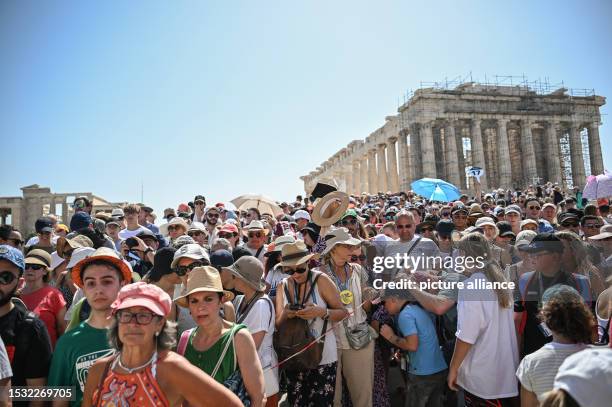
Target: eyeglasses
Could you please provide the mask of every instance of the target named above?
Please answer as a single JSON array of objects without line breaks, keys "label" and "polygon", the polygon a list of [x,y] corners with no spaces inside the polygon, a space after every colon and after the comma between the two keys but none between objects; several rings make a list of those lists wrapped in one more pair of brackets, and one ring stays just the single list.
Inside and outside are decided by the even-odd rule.
[{"label": "eyeglasses", "polygon": [[201,262],[196,262],[190,264],[186,266],[178,266],[173,269],[174,272],[179,276],[183,276],[192,271],[194,268],[203,266],[204,264]]},{"label": "eyeglasses", "polygon": [[362,262],[366,260],[366,256],[365,255],[361,255],[357,256],[358,255],[353,255],[350,260],[352,261],[350,262],[355,262],[359,261]]},{"label": "eyeglasses", "polygon": [[37,271],[45,268],[44,266],[36,264],[26,264],[25,267],[27,269],[31,269]]},{"label": "eyeglasses", "polygon": [[204,233],[201,231],[190,231],[189,233],[188,231],[188,236],[193,237],[198,237],[203,235]]},{"label": "eyeglasses", "polygon": [[172,226],[168,226],[168,231],[171,232],[176,231],[174,230],[178,231],[178,230],[183,228],[182,226],[176,225],[170,225]]},{"label": "eyeglasses", "polygon": [[221,238],[230,239],[236,236],[236,234],[234,233],[218,233],[218,237]]},{"label": "eyeglasses", "polygon": [[282,271],[285,271],[283,272],[289,275],[293,275],[294,273],[301,274],[302,274],[307,271],[307,268],[305,267],[303,268],[295,268],[297,269],[286,268]]},{"label": "eyeglasses", "polygon": [[10,238],[6,240],[13,242],[14,245],[16,246],[20,246],[24,244],[24,241],[21,240],[16,238]]},{"label": "eyeglasses", "polygon": [[397,224],[396,227],[398,229],[409,229],[413,227],[415,225],[413,224]]},{"label": "eyeglasses", "polygon": [[219,218],[219,214],[214,214],[210,213],[212,214],[207,214],[207,217],[210,218]]},{"label": "eyeglasses", "polygon": [[528,209],[531,210],[539,210],[541,209],[540,206],[529,206]]},{"label": "eyeglasses", "polygon": [[586,224],[582,227],[585,228],[598,229],[602,227],[604,225],[596,224]]},{"label": "eyeglasses", "polygon": [[249,238],[261,238],[263,236],[263,232],[249,232],[248,235]]},{"label": "eyeglasses", "polygon": [[341,224],[347,226],[345,225],[353,224],[351,225],[357,224],[357,220],[355,218],[351,218],[349,219],[345,219],[341,221]]},{"label": "eyeglasses", "polygon": [[154,317],[161,318],[159,315],[154,314],[150,312],[145,312],[133,313],[125,311],[117,311],[117,319],[119,323],[126,324],[131,323],[133,320],[135,318],[138,325],[147,325],[151,323]]},{"label": "eyeglasses", "polygon": [[8,285],[10,284],[18,278],[11,272],[9,271],[3,271],[1,272],[0,273],[0,285]]},{"label": "eyeglasses", "polygon": [[449,235],[438,235],[438,239],[442,241],[446,241],[451,240],[451,236]]}]

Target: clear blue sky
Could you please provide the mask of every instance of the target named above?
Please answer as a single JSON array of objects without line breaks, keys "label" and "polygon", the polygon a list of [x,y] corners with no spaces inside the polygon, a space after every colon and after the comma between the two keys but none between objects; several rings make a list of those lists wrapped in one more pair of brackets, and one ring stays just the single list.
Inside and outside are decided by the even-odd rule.
[{"label": "clear blue sky", "polygon": [[0,133],[3,156],[0,196],[20,195],[19,187],[37,183],[58,192],[89,191],[112,201],[140,201],[140,184],[144,182],[144,201],[159,211],[202,192],[211,202],[226,201],[242,193],[259,192],[287,201],[303,190],[299,176],[307,173],[351,140],[364,138],[384,123],[384,116],[394,114],[405,91],[419,87],[419,81],[437,81],[471,73],[476,78],[495,75],[528,75],[530,79],[545,78],[577,88],[594,88],[598,94],[609,97],[600,131],[606,169],[612,169],[612,127],[610,115],[612,98],[612,1],[588,1],[275,1],[154,1],[56,2],[3,1],[0,5]]}]

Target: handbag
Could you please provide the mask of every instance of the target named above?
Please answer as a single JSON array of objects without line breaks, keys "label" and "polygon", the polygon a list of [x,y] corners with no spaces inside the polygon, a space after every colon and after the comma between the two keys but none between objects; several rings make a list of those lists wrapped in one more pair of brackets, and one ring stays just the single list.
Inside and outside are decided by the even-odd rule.
[{"label": "handbag", "polygon": [[364,348],[368,345],[373,338],[371,332],[369,324],[365,321],[358,324],[350,328],[346,319],[343,322],[347,339],[351,348],[357,350]]}]

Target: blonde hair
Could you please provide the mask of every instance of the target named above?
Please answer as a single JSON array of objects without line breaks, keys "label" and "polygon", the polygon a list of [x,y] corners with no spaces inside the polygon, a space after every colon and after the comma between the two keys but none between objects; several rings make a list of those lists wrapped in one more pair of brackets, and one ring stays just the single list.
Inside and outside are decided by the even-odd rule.
[{"label": "blonde hair", "polygon": [[[484,266],[481,270],[489,282],[505,282],[506,280],[500,266],[494,259],[489,241],[481,233],[470,233],[461,238],[457,245],[458,249],[464,252],[466,256],[474,258],[480,257],[484,258]],[[512,297],[509,291],[504,289],[494,289],[498,299],[499,306],[503,308],[508,308],[512,306]]]}]

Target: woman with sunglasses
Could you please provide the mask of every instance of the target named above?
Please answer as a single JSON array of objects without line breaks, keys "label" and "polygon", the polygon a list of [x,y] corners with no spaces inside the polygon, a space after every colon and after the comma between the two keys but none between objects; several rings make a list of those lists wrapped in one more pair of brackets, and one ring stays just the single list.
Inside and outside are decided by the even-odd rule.
[{"label": "woman with sunglasses", "polygon": [[[278,334],[283,335],[284,322],[289,319],[300,318],[309,322],[310,331],[315,338],[325,334],[322,356],[317,368],[305,370],[286,370],[287,376],[287,398],[290,406],[331,406],[334,402],[334,395],[336,383],[337,363],[336,337],[331,327],[332,322],[338,322],[346,317],[347,313],[340,300],[340,295],[335,285],[326,274],[310,269],[309,262],[317,254],[310,253],[304,243],[300,240],[284,245],[281,252],[282,258],[280,265],[285,273],[289,276],[280,283],[277,289],[276,304],[276,323]],[[290,293],[288,299],[286,293]]]},{"label": "woman with sunglasses", "polygon": [[241,406],[240,400],[228,390],[183,358],[170,350],[176,344],[174,323],[167,321],[172,302],[169,295],[157,286],[141,282],[124,286],[120,291],[116,300],[111,306],[113,319],[109,332],[109,338],[116,354],[99,360],[89,369],[82,406],[162,406],[181,405],[186,401],[192,406],[216,405]]},{"label": "woman with sunglasses", "polygon": [[39,249],[34,249],[29,251],[25,259],[25,270],[23,275],[25,280],[25,285],[22,291],[21,298],[29,310],[33,311],[45,324],[51,340],[51,344],[54,349],[58,337],[63,334],[66,327],[66,323],[64,319],[66,312],[66,302],[61,292],[48,284],[49,282],[51,270],[51,257],[46,251]]},{"label": "woman with sunglasses", "polygon": [[[336,377],[336,388],[334,400],[334,406],[342,406],[343,384],[343,377],[346,382],[352,403],[356,406],[372,406],[372,398],[374,363],[374,342],[367,332],[368,328],[366,312],[370,311],[371,303],[365,299],[367,295],[368,273],[360,266],[350,261],[355,249],[358,249],[362,242],[348,234],[347,230],[343,228],[338,228],[327,233],[325,237],[327,246],[323,254],[322,269],[332,280],[340,293],[340,298],[342,303],[350,313],[350,317],[341,324],[335,324],[334,329],[337,340],[338,363]],[[363,342],[357,345],[348,336],[360,328],[366,330]]]}]

